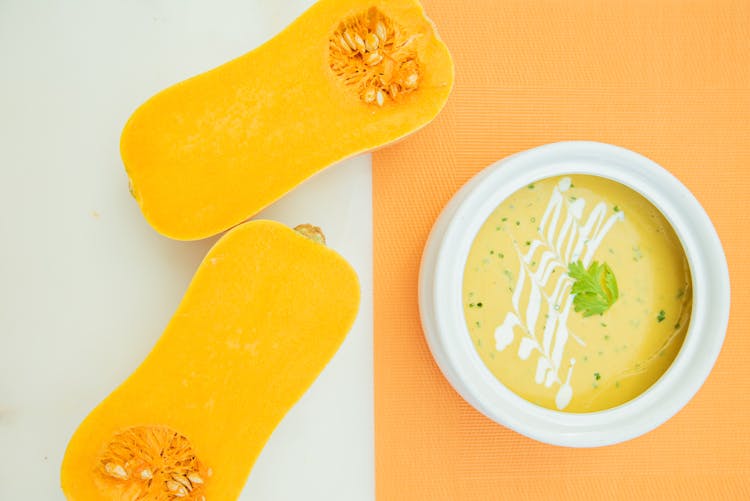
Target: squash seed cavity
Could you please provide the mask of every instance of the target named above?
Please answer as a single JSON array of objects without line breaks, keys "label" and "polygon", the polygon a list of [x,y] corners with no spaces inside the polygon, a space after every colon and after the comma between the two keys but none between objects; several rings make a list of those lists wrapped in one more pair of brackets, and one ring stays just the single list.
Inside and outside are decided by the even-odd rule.
[{"label": "squash seed cavity", "polygon": [[347,85],[354,89],[363,103],[382,107],[387,101],[395,101],[402,96],[414,91],[418,88],[420,79],[420,68],[417,53],[417,40],[420,35],[410,34],[374,6],[365,12],[342,21],[331,37],[329,43],[329,62],[331,70]]},{"label": "squash seed cavity", "polygon": [[154,501],[176,500],[205,501],[205,485],[212,473],[211,469],[206,467],[198,459],[188,438],[167,426],[136,426],[114,435],[101,454],[96,465],[96,483],[106,499]]}]

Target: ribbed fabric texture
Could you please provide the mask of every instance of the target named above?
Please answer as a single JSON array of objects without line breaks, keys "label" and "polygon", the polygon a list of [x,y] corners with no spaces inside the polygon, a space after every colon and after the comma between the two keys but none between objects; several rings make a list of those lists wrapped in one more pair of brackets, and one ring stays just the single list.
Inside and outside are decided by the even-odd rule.
[{"label": "ribbed fabric texture", "polygon": [[[750,3],[746,0],[601,1],[529,0],[424,0],[425,7],[456,60],[456,87],[444,111],[430,126],[404,141],[374,154],[376,480],[378,500],[663,499],[750,499],[750,277]],[[434,364],[423,337],[417,306],[418,267],[428,232],[443,206],[463,183],[484,167],[514,152],[561,140],[595,140],[623,146],[651,158],[675,174],[695,194],[713,220],[727,253],[732,281],[732,312],[724,348],[715,368],[701,391],[678,415],[653,432],[627,443],[598,449],[576,450],[542,445],[491,422],[470,407],[451,388]]]}]

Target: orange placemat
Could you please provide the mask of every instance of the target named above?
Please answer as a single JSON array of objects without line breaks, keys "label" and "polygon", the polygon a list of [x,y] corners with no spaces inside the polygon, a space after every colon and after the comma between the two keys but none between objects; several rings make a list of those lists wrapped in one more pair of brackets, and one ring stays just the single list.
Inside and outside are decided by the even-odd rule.
[{"label": "orange placemat", "polygon": [[[433,124],[405,141],[374,154],[376,484],[378,500],[613,499],[750,499],[750,286],[750,214],[750,2],[710,0],[641,1],[425,0],[425,5],[456,61],[456,86],[447,107]],[[576,138],[617,144],[645,154],[678,176],[699,199],[713,220],[726,250],[732,281],[732,314],[724,348],[715,368],[702,390],[678,415],[652,433],[623,444],[598,449],[578,450],[541,445],[493,423],[469,407],[449,386],[433,362],[423,337],[417,309],[418,264],[430,227],[450,196],[477,171],[505,155],[545,143]]]}]

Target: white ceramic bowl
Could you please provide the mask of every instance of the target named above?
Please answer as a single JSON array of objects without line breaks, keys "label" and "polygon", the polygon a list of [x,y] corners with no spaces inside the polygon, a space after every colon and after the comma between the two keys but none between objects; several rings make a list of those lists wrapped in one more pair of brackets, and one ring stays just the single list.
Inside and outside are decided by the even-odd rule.
[{"label": "white ceramic bowl", "polygon": [[[675,414],[694,396],[709,374],[721,349],[729,316],[730,292],[727,263],[720,241],[706,213],[688,189],[667,171],[649,159],[626,149],[596,142],[562,142],[542,146],[510,156],[488,167],[467,183],[450,201],[433,227],[422,258],[419,283],[419,305],[424,332],[433,355],[444,375],[464,399],[489,418],[531,438],[551,444],[574,447],[589,447],[613,444],[636,437],[657,427]],[[462,303],[463,272],[470,248],[479,229],[493,211],[506,197],[535,181],[564,174],[588,174],[616,180],[641,194],[660,210],[673,227],[684,248],[692,276],[693,296],[692,317],[683,345],[671,366],[659,380],[640,396],[615,408],[593,413],[569,413],[550,410],[529,402],[505,387],[484,365],[472,344],[466,325]]]}]

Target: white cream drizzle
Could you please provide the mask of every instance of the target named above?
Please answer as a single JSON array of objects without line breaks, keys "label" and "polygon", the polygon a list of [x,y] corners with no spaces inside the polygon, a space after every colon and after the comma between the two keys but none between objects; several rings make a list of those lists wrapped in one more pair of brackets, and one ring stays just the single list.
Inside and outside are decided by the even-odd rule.
[{"label": "white cream drizzle", "polygon": [[[583,346],[585,342],[568,329],[567,322],[572,306],[573,296],[568,292],[574,281],[567,274],[569,264],[580,259],[587,268],[603,239],[615,223],[624,219],[622,210],[607,217],[607,205],[602,201],[593,208],[585,223],[581,221],[586,202],[581,197],[571,202],[561,195],[571,187],[571,179],[566,177],[560,180],[554,188],[538,229],[539,237],[530,244],[528,251],[524,254],[514,239],[513,244],[520,261],[519,271],[512,298],[513,311],[507,313],[504,320],[494,332],[497,351],[504,351],[514,340],[517,327],[522,334],[517,354],[520,360],[528,360],[534,351],[538,353],[535,382],[549,388],[554,384],[560,385],[555,398],[556,407],[561,410],[568,406],[573,396],[573,390],[570,383],[576,359],[569,358],[567,374],[564,381],[559,377],[566,346],[570,337]],[[541,334],[541,341],[537,334],[537,326],[544,304],[549,316]],[[560,270],[551,296],[544,292],[556,268]],[[528,297],[526,311],[521,313],[520,304],[522,293]],[[562,216],[562,224],[557,228]]]}]

